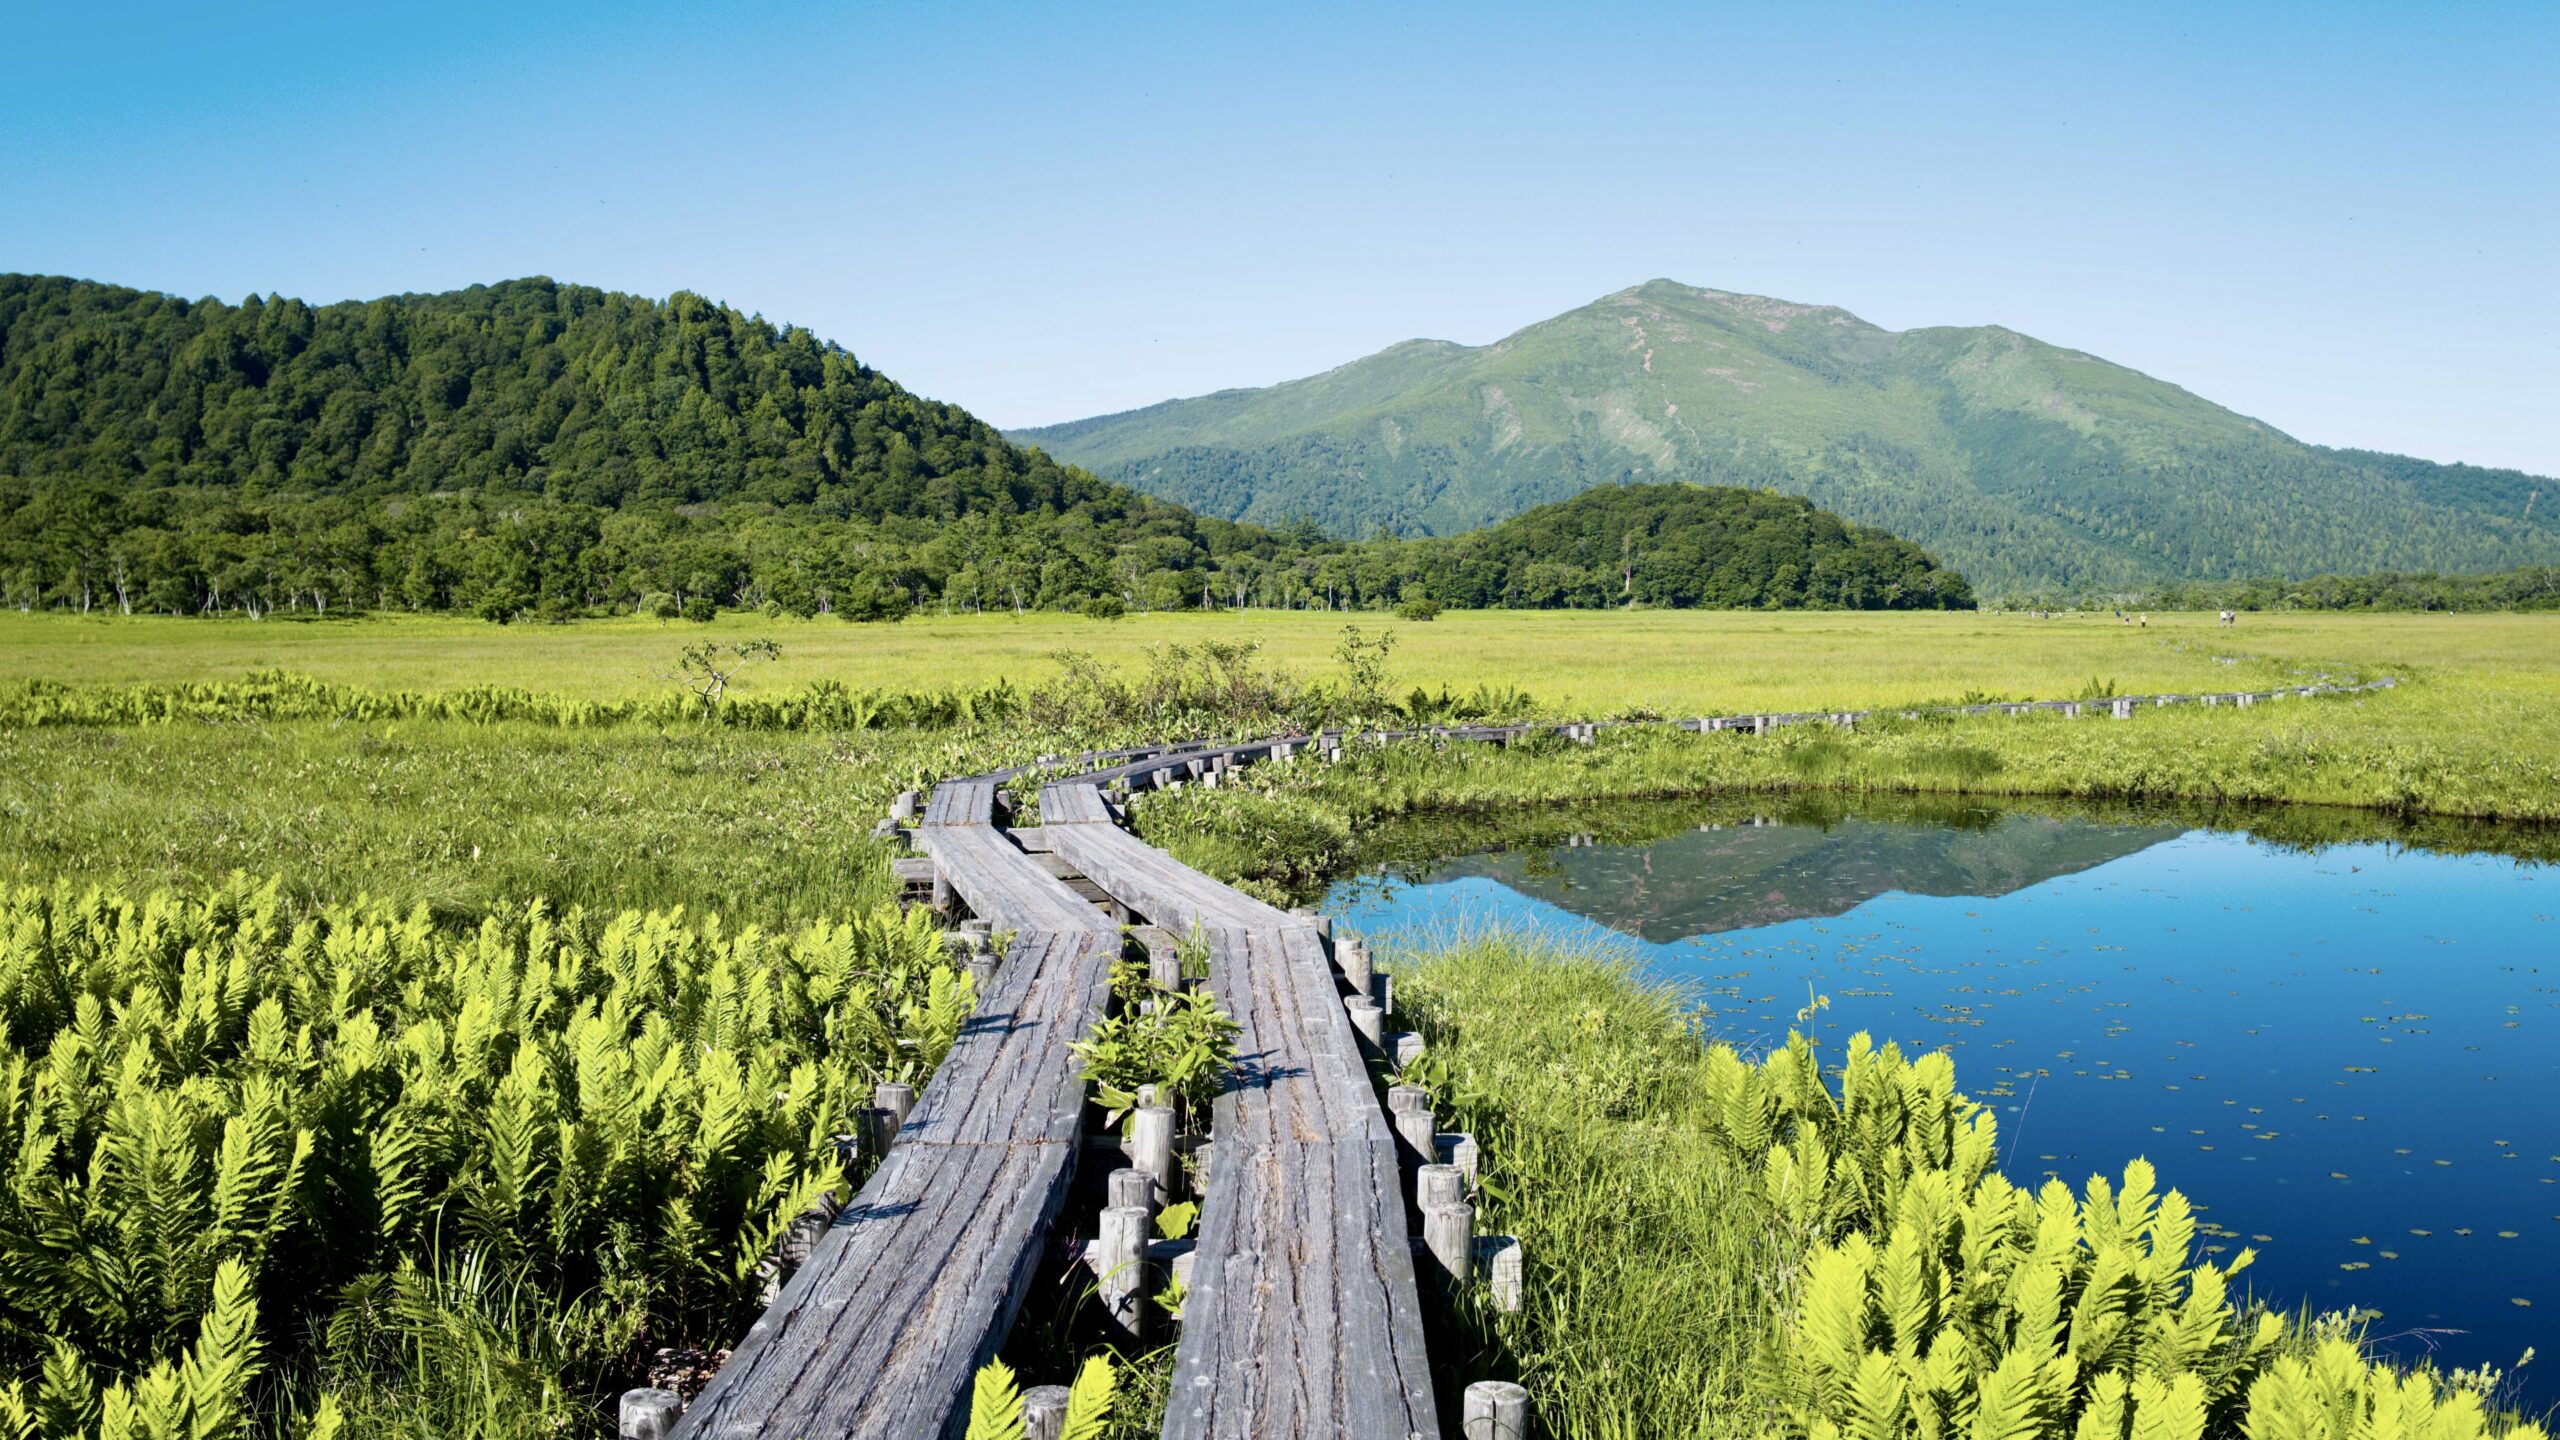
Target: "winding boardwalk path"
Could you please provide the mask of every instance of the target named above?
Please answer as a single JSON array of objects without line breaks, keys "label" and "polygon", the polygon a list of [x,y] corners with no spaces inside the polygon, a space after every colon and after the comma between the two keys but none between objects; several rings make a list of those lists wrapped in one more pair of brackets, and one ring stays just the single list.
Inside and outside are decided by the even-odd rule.
[{"label": "winding boardwalk path", "polygon": [[1079,1148],[1086,1084],[1067,1044],[1085,1035],[1103,1015],[1110,966],[1122,949],[1117,925],[992,827],[995,781],[981,777],[938,787],[916,838],[978,915],[1015,934],[994,980],[867,1185],[838,1217],[677,1427],[679,1436],[911,1440],[945,1433],[976,1369],[994,1354],[1018,1309],[1042,1244],[1065,1199]]},{"label": "winding boardwalk path", "polygon": [[[1215,1168],[1203,1202],[1164,1432],[1169,1440],[1278,1440],[1282,1437],[1429,1440],[1438,1435],[1396,1138],[1381,1111],[1366,1052],[1341,1003],[1350,991],[1318,926],[1194,872],[1120,828],[1109,795],[1219,778],[1235,765],[1337,751],[1350,739],[1508,742],[1539,731],[1584,741],[1621,724],[1754,734],[1809,721],[1853,726],[1874,712],[1797,712],[1573,725],[1443,727],[1155,747],[1078,756],[1092,770],[1044,786],[1036,851],[997,818],[1003,792],[1027,767],[942,782],[912,835],[951,891],[1010,941],[992,983],[882,1161],[672,1432],[680,1440],[902,1440],[959,1433],[972,1374],[1002,1343],[1068,1194],[1081,1149],[1086,1085],[1068,1046],[1100,1020],[1124,940],[1119,921],[1056,873],[1063,864],[1135,919],[1208,943],[1214,993],[1239,1023],[1236,1078],[1214,1109]],[[1944,714],[2113,714],[2178,704],[2233,705],[2391,686],[2387,679],[2358,685],[1932,708]]]}]

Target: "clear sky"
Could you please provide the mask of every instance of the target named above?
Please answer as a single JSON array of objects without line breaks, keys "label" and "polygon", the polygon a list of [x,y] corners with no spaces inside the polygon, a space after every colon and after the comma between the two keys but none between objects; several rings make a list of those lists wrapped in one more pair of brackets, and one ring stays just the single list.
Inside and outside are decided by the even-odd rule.
[{"label": "clear sky", "polygon": [[194,296],[281,292],[323,301],[537,274],[655,295],[685,287],[841,341],[900,382],[1006,425],[1036,424],[1314,372],[1416,335],[1479,343],[1652,276],[1846,307],[1884,326],[1999,323],[2151,372],[2308,439],[2560,473],[2560,4],[2148,4],[1176,5],[765,4],[160,6],[76,0],[16,7],[0,62],[0,269],[73,274]]}]

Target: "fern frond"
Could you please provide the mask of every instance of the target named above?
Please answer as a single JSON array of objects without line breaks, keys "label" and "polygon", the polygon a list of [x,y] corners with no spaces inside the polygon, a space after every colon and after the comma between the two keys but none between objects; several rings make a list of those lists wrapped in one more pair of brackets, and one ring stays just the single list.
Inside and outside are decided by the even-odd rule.
[{"label": "fern frond", "polygon": [[1116,1394],[1116,1373],[1109,1357],[1096,1353],[1085,1360],[1070,1388],[1060,1440],[1101,1440],[1107,1428]]},{"label": "fern frond", "polygon": [[977,1372],[973,1386],[970,1414],[965,1440],[1024,1440],[1025,1432],[1021,1396],[1014,1372],[1000,1359],[991,1361]]}]

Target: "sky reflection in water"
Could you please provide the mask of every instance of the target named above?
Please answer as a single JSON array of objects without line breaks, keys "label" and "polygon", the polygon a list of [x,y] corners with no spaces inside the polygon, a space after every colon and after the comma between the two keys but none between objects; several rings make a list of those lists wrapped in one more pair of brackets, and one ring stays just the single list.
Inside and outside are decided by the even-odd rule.
[{"label": "sky reflection in water", "polygon": [[[1337,885],[1325,907],[1365,933],[1493,921],[1633,944],[1656,973],[1702,986],[1718,1031],[1744,1045],[1780,1037],[1811,986],[1832,998],[1820,1035],[1832,1055],[1852,1031],[1954,1052],[1965,1089],[1999,1109],[2006,1170],[2025,1185],[2056,1173],[2075,1185],[2142,1154],[2200,1207],[2209,1248],[2260,1252],[2245,1281],[2276,1303],[2377,1309],[2396,1350],[2433,1345],[2444,1363],[2511,1365],[2560,1308],[2560,866],[2352,844],[2296,851],[2233,833],[2016,814],[1973,826],[1869,820],[1724,825],[1638,846],[1539,846],[1400,868]],[[2533,1403],[2560,1401],[2560,1351],[2524,1372]]]}]

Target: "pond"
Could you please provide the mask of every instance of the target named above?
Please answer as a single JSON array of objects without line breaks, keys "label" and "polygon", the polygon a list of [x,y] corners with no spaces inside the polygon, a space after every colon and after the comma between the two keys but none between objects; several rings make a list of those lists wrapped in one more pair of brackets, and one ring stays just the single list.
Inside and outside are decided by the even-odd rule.
[{"label": "pond", "polygon": [[[2499,851],[2548,850],[2549,837],[2451,830],[2447,849],[2352,837],[2264,838],[2306,828],[2297,813],[2238,828],[2175,814],[1935,805],[1758,812],[1728,802],[1552,816],[1498,838],[1446,829],[1409,837],[1400,855],[1336,886],[1324,904],[1350,928],[1381,937],[1495,923],[1630,946],[1651,974],[1693,986],[1716,1034],[1749,1048],[1780,1039],[1811,991],[1831,997],[1817,1036],[1835,1057],[1850,1032],[1953,1053],[1963,1088],[1999,1111],[2005,1170],[2022,1185],[2056,1174],[2076,1187],[2140,1154],[2198,1205],[2209,1250],[2259,1252],[2243,1281],[2269,1304],[2377,1312],[2369,1329],[2399,1353],[2431,1351],[2441,1364],[2511,1366],[2560,1317],[2560,866]],[[2520,1373],[2530,1404],[2560,1402],[2560,1353]]]}]

